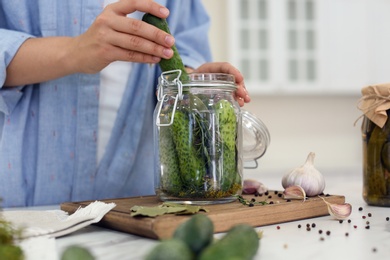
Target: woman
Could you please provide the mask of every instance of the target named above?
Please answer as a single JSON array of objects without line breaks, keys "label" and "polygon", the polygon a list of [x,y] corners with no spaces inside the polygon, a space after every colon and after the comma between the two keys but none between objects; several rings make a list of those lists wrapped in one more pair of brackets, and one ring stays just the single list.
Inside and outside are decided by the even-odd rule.
[{"label": "woman", "polygon": [[[92,0],[88,1],[71,0],[67,1],[35,0],[6,1],[0,0],[0,98],[0,195],[3,207],[57,204],[62,202],[122,197],[154,194],[153,181],[153,111],[156,100],[155,94],[156,80],[161,72],[157,64],[161,58],[170,59],[173,54],[171,48],[175,43],[188,71],[230,73],[235,75],[238,86],[237,95],[240,106],[250,100],[243,83],[243,78],[239,71],[227,63],[210,63],[211,57],[207,39],[209,20],[200,0],[182,1],[125,0],[117,1]],[[149,13],[168,20],[172,36],[140,20],[144,13]]]}]

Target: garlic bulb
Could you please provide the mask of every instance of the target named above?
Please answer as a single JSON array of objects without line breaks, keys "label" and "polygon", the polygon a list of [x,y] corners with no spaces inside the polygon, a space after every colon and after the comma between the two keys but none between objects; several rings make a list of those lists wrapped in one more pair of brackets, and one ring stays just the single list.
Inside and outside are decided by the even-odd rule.
[{"label": "garlic bulb", "polygon": [[315,153],[310,152],[304,165],[303,165],[284,175],[282,179],[282,185],[285,189],[290,186],[297,185],[303,188],[307,196],[315,196],[320,194],[324,191],[325,187],[325,180],[323,176],[314,166],[314,161]]}]

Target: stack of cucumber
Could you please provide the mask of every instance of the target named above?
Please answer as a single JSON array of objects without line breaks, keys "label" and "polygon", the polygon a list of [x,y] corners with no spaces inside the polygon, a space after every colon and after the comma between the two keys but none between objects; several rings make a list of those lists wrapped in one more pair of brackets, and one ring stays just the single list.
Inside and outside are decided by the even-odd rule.
[{"label": "stack of cucumber", "polygon": [[[184,89],[183,100],[179,100],[174,116],[174,120],[172,126],[159,126],[159,135],[160,161],[162,170],[159,190],[169,196],[184,198],[195,198],[214,199],[229,197],[236,194],[241,188],[242,180],[237,168],[237,150],[236,146],[237,124],[236,112],[233,105],[226,99],[215,100],[213,104],[209,105],[209,96],[195,95]],[[163,72],[181,69],[182,73],[179,80],[186,82],[189,78],[176,47],[173,46],[174,55],[170,60],[162,59],[159,64]],[[170,33],[166,20],[146,13],[142,20]],[[171,118],[173,112],[163,114],[166,118]]]},{"label": "stack of cucumber", "polygon": [[244,260],[251,260],[256,254],[259,247],[259,236],[253,227],[246,224],[240,224],[233,227],[219,240],[214,240],[213,236],[214,228],[212,221],[205,214],[196,214],[187,221],[180,225],[175,231],[172,238],[163,240],[149,252],[146,257],[147,260],[167,259],[172,260],[190,260],[194,259],[205,260],[227,259]]}]

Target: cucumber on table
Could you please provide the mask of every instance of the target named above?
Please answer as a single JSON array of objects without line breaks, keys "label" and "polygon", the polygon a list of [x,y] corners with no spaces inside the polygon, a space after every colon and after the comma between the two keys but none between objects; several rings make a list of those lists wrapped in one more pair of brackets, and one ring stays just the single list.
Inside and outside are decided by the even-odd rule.
[{"label": "cucumber on table", "polygon": [[173,238],[184,241],[189,247],[195,255],[198,255],[213,242],[214,236],[213,238],[214,232],[214,225],[210,218],[203,214],[196,214],[190,218],[190,219],[178,226],[173,235]]},{"label": "cucumber on table", "polygon": [[214,243],[203,250],[199,257],[200,260],[232,259],[248,260],[252,260],[256,254],[258,250],[260,244],[258,235],[254,228],[246,224],[238,224],[230,229],[224,237]]}]

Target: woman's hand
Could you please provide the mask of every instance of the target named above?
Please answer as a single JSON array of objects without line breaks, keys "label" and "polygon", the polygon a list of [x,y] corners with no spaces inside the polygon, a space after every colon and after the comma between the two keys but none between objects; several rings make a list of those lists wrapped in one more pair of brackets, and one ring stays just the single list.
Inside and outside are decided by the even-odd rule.
[{"label": "woman's hand", "polygon": [[100,71],[110,63],[118,60],[123,61],[147,63],[158,63],[161,58],[170,59],[174,53],[171,48],[174,44],[174,38],[169,34],[159,29],[154,26],[140,20],[127,17],[128,14],[138,11],[152,14],[161,18],[166,18],[169,14],[169,10],[165,7],[151,0],[122,0],[107,6],[85,33],[76,38],[76,44],[73,46],[74,56],[79,57],[79,72],[90,73],[95,73]]},{"label": "woman's hand", "polygon": [[235,93],[235,97],[237,101],[241,107],[244,106],[245,103],[249,103],[251,99],[246,89],[244,82],[244,78],[240,71],[229,63],[225,62],[213,62],[209,63],[206,63],[191,72],[198,73],[223,73],[230,74],[234,75],[237,86],[238,87]]}]

